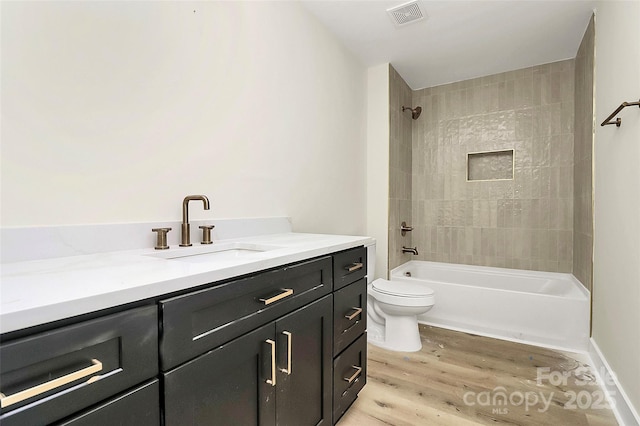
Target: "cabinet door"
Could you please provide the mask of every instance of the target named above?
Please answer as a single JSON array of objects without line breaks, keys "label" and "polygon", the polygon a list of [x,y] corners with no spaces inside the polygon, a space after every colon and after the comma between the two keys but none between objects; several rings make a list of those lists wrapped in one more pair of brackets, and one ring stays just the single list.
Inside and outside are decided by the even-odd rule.
[{"label": "cabinet door", "polygon": [[204,425],[275,425],[275,388],[271,383],[276,370],[272,354],[276,351],[274,337],[274,322],[260,328],[211,351],[164,374],[165,426]]},{"label": "cabinet door", "polygon": [[58,426],[156,426],[160,425],[159,394],[159,381],[156,379],[151,382],[116,397],[56,425]]},{"label": "cabinet door", "polygon": [[362,278],[366,275],[367,255],[367,250],[363,247],[359,247],[352,249],[333,254],[333,260],[334,290],[337,290],[345,286]]},{"label": "cabinet door", "polygon": [[366,333],[361,336],[337,357],[334,359],[333,374],[333,390],[334,394],[333,403],[333,416],[335,424],[357,397],[357,395],[366,383],[367,367],[367,348]]},{"label": "cabinet door", "polygon": [[332,296],[327,296],[322,299],[296,311],[276,321],[276,337],[278,344],[278,366],[276,407],[277,425],[282,426],[331,425],[332,341]]},{"label": "cabinet door", "polygon": [[334,339],[334,355],[338,355],[366,330],[367,308],[367,300],[366,279],[363,278],[345,287],[334,293],[334,315],[333,319]]}]

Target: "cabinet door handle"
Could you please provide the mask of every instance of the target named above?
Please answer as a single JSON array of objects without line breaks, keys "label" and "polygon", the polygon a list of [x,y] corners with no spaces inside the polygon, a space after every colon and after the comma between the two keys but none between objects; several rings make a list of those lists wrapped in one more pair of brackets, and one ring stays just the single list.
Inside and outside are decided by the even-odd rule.
[{"label": "cabinet door handle", "polygon": [[282,289],[282,292],[274,296],[266,298],[267,297],[261,298],[260,297],[259,301],[264,302],[265,305],[268,305],[284,298],[294,294],[294,290],[292,289]]},{"label": "cabinet door handle", "polygon": [[363,268],[363,263],[359,262],[358,262],[345,266],[345,268],[343,268],[349,272],[353,272],[355,271]]},{"label": "cabinet door handle", "polygon": [[271,384],[272,386],[276,386],[276,345],[275,341],[271,339],[267,339],[266,342],[267,343],[271,346],[271,378],[266,380],[266,384]]},{"label": "cabinet door handle", "polygon": [[291,354],[292,350],[292,333],[287,331],[284,331],[281,333],[287,336],[287,367],[280,370],[283,372],[287,374],[287,375],[291,375],[292,369],[292,358]]},{"label": "cabinet door handle", "polygon": [[[101,371],[103,367],[101,362],[96,359],[91,359],[92,365],[60,377],[24,390],[8,396],[0,393],[0,407],[4,408],[9,406],[49,391]],[[89,379],[88,383],[92,382],[97,378]]]},{"label": "cabinet door handle", "polygon": [[349,377],[345,377],[344,380],[348,382],[350,384],[355,380],[356,380],[361,373],[362,371],[362,367],[357,367],[359,366],[352,365],[352,368],[356,369],[356,371],[353,375]]},{"label": "cabinet door handle", "polygon": [[349,320],[351,321],[352,320],[362,313],[363,309],[362,308],[352,307],[353,311],[350,313],[345,315],[344,317]]}]

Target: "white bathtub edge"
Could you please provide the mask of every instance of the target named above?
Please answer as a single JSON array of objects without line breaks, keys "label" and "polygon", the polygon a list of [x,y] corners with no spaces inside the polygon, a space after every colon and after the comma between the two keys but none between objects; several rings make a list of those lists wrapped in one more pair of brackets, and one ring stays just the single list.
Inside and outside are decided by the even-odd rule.
[{"label": "white bathtub edge", "polygon": [[589,355],[588,348],[579,348],[555,345],[533,340],[519,339],[507,336],[503,334],[491,333],[486,332],[475,329],[456,326],[442,323],[426,321],[418,318],[418,322],[422,324],[466,333],[476,335],[523,344],[555,350],[580,354]]},{"label": "white bathtub edge", "polygon": [[[435,269],[449,269],[470,272],[474,272],[491,273],[506,276],[544,278],[553,279],[564,278],[571,283],[581,296],[581,300],[585,299],[590,301],[590,293],[582,283],[571,273],[530,270],[516,269],[478,265],[472,265],[440,262],[411,260],[392,269],[389,273],[389,280],[398,279],[417,279],[414,277],[406,277],[400,272],[415,265],[424,264]],[[546,294],[544,296],[565,298],[575,300],[579,300],[574,297],[565,294],[561,295]],[[510,291],[527,293],[527,291],[505,289],[503,288],[497,288],[494,290],[503,291]],[[456,283],[456,285],[475,287],[465,283]],[[437,281],[444,283],[453,283],[449,281]]]},{"label": "white bathtub edge", "polygon": [[570,274],[565,274],[569,276],[569,279],[575,283],[579,289],[588,300],[590,300],[591,294],[590,296],[590,291],[585,287],[579,279],[572,274],[568,273]]},{"label": "white bathtub edge", "polygon": [[[619,424],[623,426],[635,426],[640,425],[640,416],[631,403],[629,398],[619,382],[616,376],[594,340],[590,337],[589,342],[589,355],[592,361],[594,371],[597,376],[598,382],[605,391],[609,399],[612,403],[613,412]],[[600,373],[606,370],[606,374],[614,380],[604,380]]]}]

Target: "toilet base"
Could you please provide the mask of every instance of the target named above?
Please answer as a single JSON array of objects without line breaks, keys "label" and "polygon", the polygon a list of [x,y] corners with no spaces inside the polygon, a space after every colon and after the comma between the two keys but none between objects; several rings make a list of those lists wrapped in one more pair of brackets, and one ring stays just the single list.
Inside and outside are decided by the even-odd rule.
[{"label": "toilet base", "polygon": [[388,315],[384,325],[369,320],[367,334],[367,340],[374,345],[388,350],[402,352],[415,352],[420,351],[422,347],[417,320],[417,316],[398,316]]}]

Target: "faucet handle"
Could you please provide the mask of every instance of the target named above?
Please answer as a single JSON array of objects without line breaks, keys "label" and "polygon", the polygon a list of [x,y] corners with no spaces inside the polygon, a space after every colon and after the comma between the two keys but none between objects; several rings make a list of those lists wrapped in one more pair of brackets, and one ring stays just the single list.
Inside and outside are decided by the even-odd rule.
[{"label": "faucet handle", "polygon": [[408,226],[404,220],[401,224],[400,231],[401,229],[401,235],[404,236],[406,235],[406,232],[410,232],[413,231],[413,227]]},{"label": "faucet handle", "polygon": [[157,238],[156,245],[154,248],[157,250],[168,249],[169,247],[167,244],[167,233],[173,229],[171,228],[154,228],[153,227],[152,232],[157,232]]},{"label": "faucet handle", "polygon": [[201,244],[212,244],[211,237],[211,230],[216,226],[214,225],[203,225],[198,227],[203,230],[203,238],[201,242]]}]

